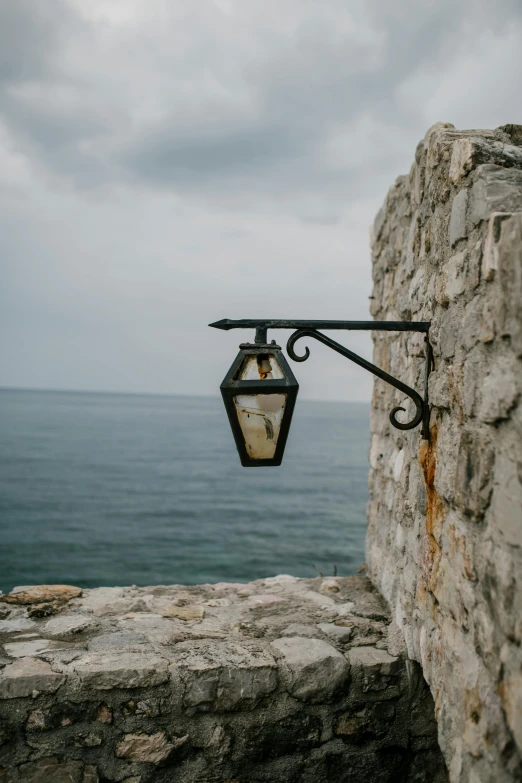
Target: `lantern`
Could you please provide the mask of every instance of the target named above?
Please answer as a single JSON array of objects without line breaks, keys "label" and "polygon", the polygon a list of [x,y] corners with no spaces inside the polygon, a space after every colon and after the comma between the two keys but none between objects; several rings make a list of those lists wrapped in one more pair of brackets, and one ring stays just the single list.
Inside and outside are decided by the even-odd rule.
[{"label": "lantern", "polygon": [[220,387],[223,399],[242,465],[247,467],[281,465],[299,386],[279,346],[273,342],[269,344],[241,344],[239,352]]}]

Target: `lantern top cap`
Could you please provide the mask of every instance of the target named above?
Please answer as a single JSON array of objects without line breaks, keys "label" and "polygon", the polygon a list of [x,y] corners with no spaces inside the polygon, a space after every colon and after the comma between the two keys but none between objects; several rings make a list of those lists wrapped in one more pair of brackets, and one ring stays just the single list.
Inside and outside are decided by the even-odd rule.
[{"label": "lantern top cap", "polygon": [[239,345],[240,350],[245,351],[252,353],[269,353],[275,351],[282,351],[281,346],[277,345],[275,341],[270,342],[272,343],[243,343]]}]

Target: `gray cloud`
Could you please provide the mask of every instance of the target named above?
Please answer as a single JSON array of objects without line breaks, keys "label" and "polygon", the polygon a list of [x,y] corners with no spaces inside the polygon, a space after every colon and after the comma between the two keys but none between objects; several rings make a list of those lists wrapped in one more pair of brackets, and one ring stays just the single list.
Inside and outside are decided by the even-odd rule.
[{"label": "gray cloud", "polygon": [[[216,383],[192,357],[197,345],[211,344],[214,372],[219,377],[237,340],[207,334],[205,324],[217,318],[260,314],[319,317],[366,317],[370,281],[368,227],[391,181],[410,166],[417,141],[434,121],[450,121],[459,126],[489,127],[522,120],[514,112],[512,86],[521,76],[522,7],[512,0],[419,3],[408,0],[388,3],[383,0],[273,0],[194,0],[190,3],[168,0],[5,0],[0,6],[0,246],[3,262],[4,384],[185,391],[195,382],[210,393]],[[312,369],[303,366],[310,396],[366,397],[370,380],[318,352],[317,367],[342,380],[326,389]],[[356,336],[356,348],[369,353],[369,340]]]},{"label": "gray cloud", "polygon": [[[498,30],[521,15],[520,7],[508,0],[496,4],[439,2],[424,6],[405,0],[397,4],[373,2],[348,8],[343,4],[287,3],[296,16],[287,36],[274,35],[270,27],[260,31],[256,54],[241,46],[241,33],[252,46],[258,37],[255,25],[261,12],[235,9],[241,23],[234,26],[234,14],[219,26],[212,3],[198,3],[203,19],[189,15],[181,19],[154,20],[155,3],[150,5],[150,24],[160,43],[156,52],[137,25],[118,42],[117,30],[81,15],[87,4],[16,2],[9,0],[1,6],[3,103],[6,126],[52,171],[72,179],[78,186],[139,179],[183,191],[197,190],[218,179],[240,189],[263,177],[280,181],[276,190],[323,189],[326,181],[335,185],[335,174],[320,165],[321,149],[335,125],[353,122],[366,112],[385,128],[408,119],[395,100],[395,88],[426,62],[447,63],[482,29]],[[151,91],[162,109],[136,122],[135,115],[146,102]],[[367,179],[359,170],[358,176],[344,177],[346,195]],[[100,47],[100,37],[114,32],[115,49]],[[185,58],[172,53],[168,42],[183,47]],[[133,64],[132,47],[138,52]]]}]

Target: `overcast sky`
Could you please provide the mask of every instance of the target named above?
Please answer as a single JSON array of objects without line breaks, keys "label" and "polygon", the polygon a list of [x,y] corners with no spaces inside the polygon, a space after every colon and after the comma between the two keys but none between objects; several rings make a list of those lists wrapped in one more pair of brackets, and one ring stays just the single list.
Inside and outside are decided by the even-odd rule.
[{"label": "overcast sky", "polygon": [[[435,121],[451,122],[461,129],[522,122],[522,3],[518,0],[435,0],[97,0],[0,0],[0,386],[214,395],[241,341],[253,336],[246,332],[218,332],[206,326],[216,319],[266,317],[367,319],[371,286],[369,227],[394,177],[409,170],[417,143]],[[368,400],[372,381],[366,372],[314,342],[310,360],[295,367],[304,398]],[[346,343],[368,356],[372,347],[366,335],[346,335]]]}]

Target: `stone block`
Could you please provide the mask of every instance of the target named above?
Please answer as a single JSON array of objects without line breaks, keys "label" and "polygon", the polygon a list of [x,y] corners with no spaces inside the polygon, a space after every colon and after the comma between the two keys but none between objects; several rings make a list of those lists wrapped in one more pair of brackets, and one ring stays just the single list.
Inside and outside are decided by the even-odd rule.
[{"label": "stone block", "polygon": [[86,765],[84,771],[82,783],[99,783],[99,778],[97,770],[95,766],[91,765]]},{"label": "stone block", "polygon": [[442,356],[446,359],[450,359],[454,357],[456,348],[458,333],[457,325],[449,318],[443,321],[440,328],[440,332],[439,343]]},{"label": "stone block", "polygon": [[496,456],[493,490],[489,519],[492,529],[500,532],[506,542],[512,546],[522,547],[522,484],[521,455],[516,443],[515,433],[509,433],[504,446]]},{"label": "stone block", "polygon": [[283,628],[283,634],[286,636],[299,636],[310,637],[317,636],[317,625],[306,625],[297,623],[293,623]]},{"label": "stone block", "polygon": [[491,139],[486,139],[478,137],[456,139],[453,146],[448,178],[452,184],[457,184],[479,165],[485,163],[494,163],[504,167],[514,167],[522,168],[522,150],[514,144],[509,144]]},{"label": "stone block", "polygon": [[122,649],[138,649],[147,643],[147,638],[143,634],[132,631],[122,631],[120,632],[107,633],[96,636],[89,641],[88,646],[89,651],[96,651]]},{"label": "stone block", "polygon": [[487,433],[480,431],[464,430],[461,434],[458,454],[455,493],[456,500],[467,513],[474,515],[479,515],[483,513],[488,505],[492,490],[493,482],[493,471],[495,460],[495,451],[490,437]]},{"label": "stone block", "polygon": [[8,634],[32,630],[36,627],[36,623],[32,620],[28,618],[14,618],[10,619],[0,620],[0,634]]},{"label": "stone block", "polygon": [[333,694],[344,687],[347,683],[349,672],[349,666],[344,656],[337,650],[329,644],[321,640],[298,637],[283,637],[272,642],[270,646],[281,655],[281,661],[283,676],[283,681],[289,693],[295,698],[316,703],[327,701],[332,698]]},{"label": "stone block", "polygon": [[205,615],[205,610],[203,606],[177,606],[173,604],[169,607],[165,608],[162,613],[163,617],[170,618],[176,618],[185,621],[202,620]]},{"label": "stone block", "polygon": [[495,212],[489,218],[482,260],[482,278],[490,283],[494,278],[498,268],[499,250],[499,243],[501,236],[502,222],[511,217],[511,213],[503,213]]},{"label": "stone block", "polygon": [[2,600],[8,603],[26,605],[37,604],[54,601],[67,602],[73,598],[81,596],[82,590],[76,587],[67,585],[41,585],[28,587],[24,589],[15,590],[3,596]]},{"label": "stone block", "polygon": [[0,699],[9,699],[27,697],[36,693],[54,693],[66,680],[65,675],[54,672],[49,663],[38,659],[28,658],[20,658],[0,671]]},{"label": "stone block", "polygon": [[481,389],[481,397],[478,414],[481,421],[492,424],[503,419],[507,419],[518,398],[519,393],[515,372],[520,376],[520,381],[522,386],[522,365],[511,357],[500,356],[492,365],[489,372],[482,382]]},{"label": "stone block", "polygon": [[178,645],[175,666],[184,683],[183,706],[189,709],[201,712],[213,710],[222,711],[245,710],[253,709],[260,700],[275,690],[277,683],[276,664],[272,656],[263,650],[255,649],[239,644],[206,641],[200,645],[184,642]]},{"label": "stone block", "polygon": [[473,184],[470,195],[470,220],[475,225],[484,220],[488,220],[494,212],[513,212],[522,210],[522,171],[513,168],[508,169],[492,164],[484,164],[477,168],[473,176]]},{"label": "stone block", "polygon": [[444,368],[447,372],[431,372],[429,380],[429,398],[430,404],[443,409],[450,407],[450,400],[448,378],[448,368]]},{"label": "stone block", "polygon": [[462,251],[451,256],[445,266],[446,283],[445,288],[446,295],[451,302],[467,290],[467,265],[468,255],[467,251]]},{"label": "stone block", "polygon": [[449,173],[449,181],[453,184],[458,184],[462,178],[470,172],[473,167],[473,144],[471,139],[457,139],[453,145]]},{"label": "stone block", "polygon": [[506,713],[508,724],[517,743],[518,747],[522,748],[522,652],[514,645],[506,642],[501,651],[501,658],[504,670],[502,679],[499,689],[502,704]]},{"label": "stone block", "polygon": [[83,686],[97,690],[107,690],[115,688],[142,688],[155,686],[168,681],[168,664],[166,660],[158,655],[151,652],[135,652],[123,651],[119,653],[98,651],[87,654],[70,665],[72,669],[78,676]]},{"label": "stone block", "polygon": [[169,741],[164,731],[162,731],[152,734],[140,733],[126,734],[116,747],[116,757],[144,763],[149,763],[157,765],[167,760],[175,750],[183,746],[189,739],[188,735]]},{"label": "stone block", "polygon": [[449,236],[450,246],[453,247],[457,244],[457,242],[467,236],[466,218],[468,199],[468,189],[462,189],[455,197],[453,201],[450,219],[449,230]]},{"label": "stone block", "polygon": [[498,243],[498,272],[501,294],[499,309],[501,313],[499,331],[504,336],[509,336],[514,353],[518,358],[522,357],[522,265],[520,261],[520,249],[522,245],[522,213],[510,216],[512,217],[502,223],[500,239]]},{"label": "stone block", "polygon": [[35,656],[41,653],[55,650],[59,650],[73,648],[74,644],[56,641],[50,641],[46,639],[33,639],[25,641],[18,641],[3,645],[6,653],[11,657],[16,658],[21,658]]},{"label": "stone block", "polygon": [[78,614],[68,615],[62,614],[46,622],[41,629],[41,633],[45,636],[55,638],[66,639],[91,630],[95,629],[98,624],[96,620],[90,616]]},{"label": "stone block", "polygon": [[344,643],[349,641],[353,634],[353,629],[350,627],[346,627],[332,623],[319,623],[318,628],[333,641],[336,642]]},{"label": "stone block", "polygon": [[[460,399],[462,403],[462,407],[466,417],[474,417],[477,412],[477,408],[481,393],[481,388],[486,370],[486,358],[481,346],[468,349],[468,351],[461,374],[457,372],[454,375],[457,395],[460,390]],[[467,339],[464,333],[462,339]]]},{"label": "stone block", "polygon": [[20,783],[86,783],[84,776],[84,765],[82,761],[72,760],[63,762],[54,757],[51,757],[21,765],[20,770]]},{"label": "stone block", "polygon": [[366,673],[389,675],[394,675],[398,673],[402,665],[398,658],[389,654],[384,650],[369,646],[351,648],[349,655],[349,660],[351,665],[355,668],[361,668]]}]

